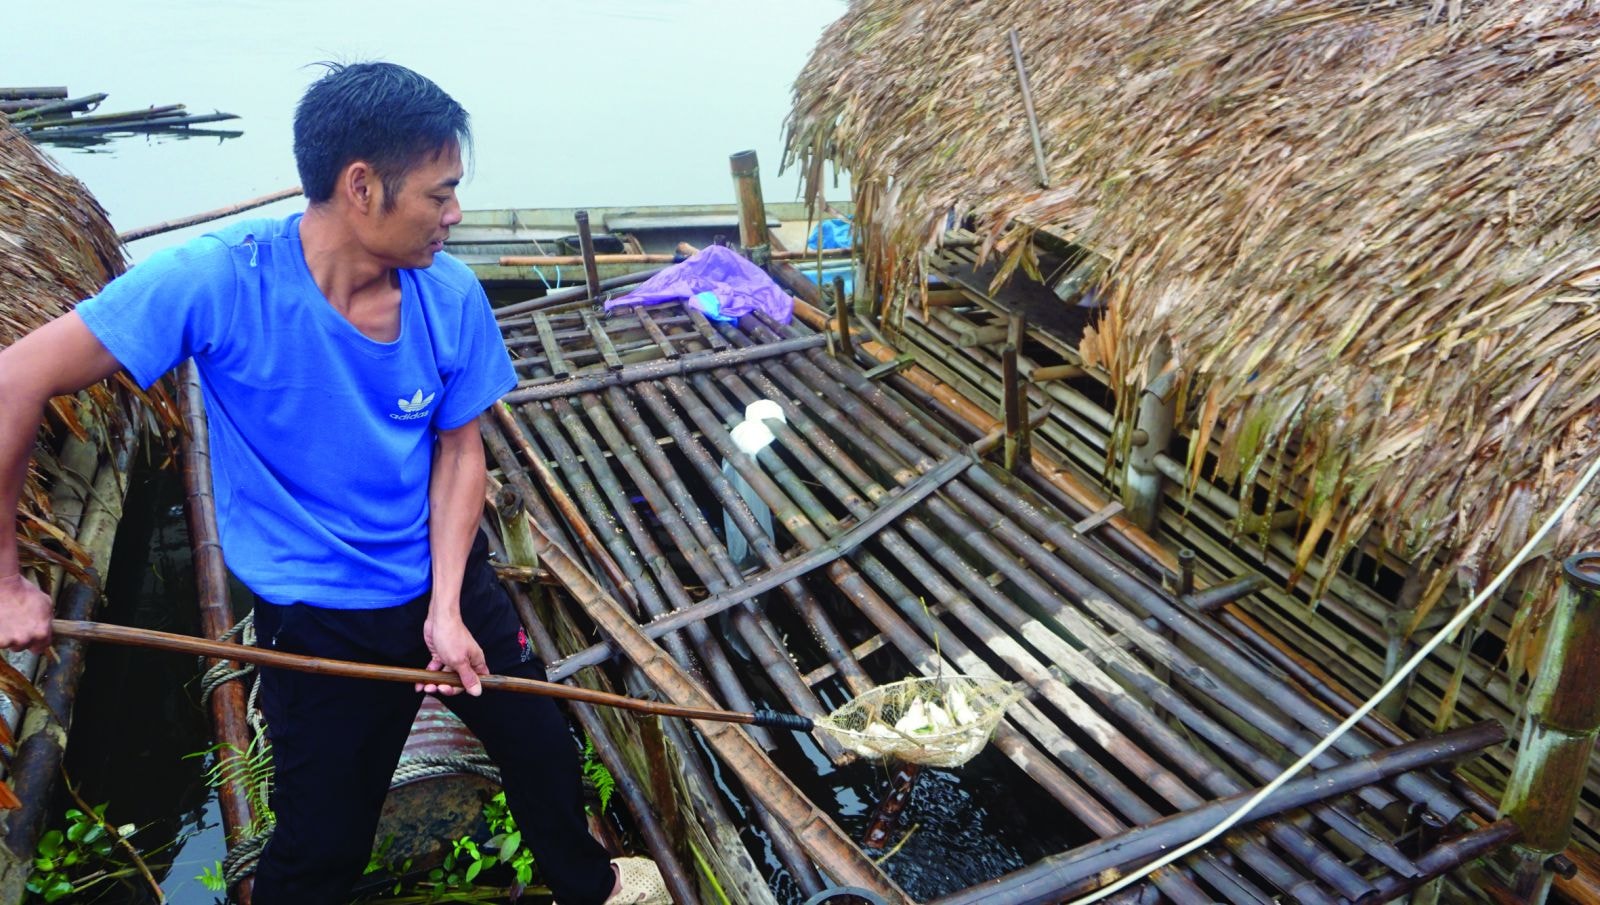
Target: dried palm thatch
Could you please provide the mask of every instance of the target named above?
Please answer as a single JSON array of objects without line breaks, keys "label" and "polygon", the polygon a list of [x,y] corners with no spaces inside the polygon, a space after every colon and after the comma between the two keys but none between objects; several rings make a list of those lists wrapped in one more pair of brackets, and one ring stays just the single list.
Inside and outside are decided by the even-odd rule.
[{"label": "dried palm thatch", "polygon": [[[0,348],[10,344],[34,328],[72,309],[76,302],[91,295],[125,267],[122,247],[104,212],[81,183],[57,169],[50,160],[0,118]],[[52,470],[50,461],[63,430],[86,439],[92,422],[107,425],[125,421],[134,394],[99,386],[86,393],[85,403],[68,397],[52,401],[51,436],[37,449],[17,516],[24,568],[52,563],[74,568],[87,562],[73,540],[52,524],[45,472]]]},{"label": "dried palm thatch", "polygon": [[[1302,568],[1328,537],[1327,559],[1337,564],[1369,528],[1389,547],[1431,568],[1423,612],[1452,585],[1482,582],[1524,543],[1597,449],[1600,389],[1600,183],[1593,157],[1600,131],[1600,12],[1591,3],[1500,0],[1135,0],[1114,4],[1027,0],[860,0],[827,32],[797,82],[789,149],[818,189],[824,158],[851,172],[870,267],[891,305],[904,304],[949,216],[973,217],[986,251],[1006,254],[1005,275],[1028,258],[1033,231],[1050,226],[1105,254],[1106,315],[1081,344],[1084,357],[1111,373],[1127,421],[1156,350],[1170,348],[1198,449],[1219,438],[1224,475],[1248,487],[1269,455],[1281,458],[1304,486]],[[1561,523],[1545,558],[1528,566],[1511,657],[1516,671],[1530,650],[1554,573],[1550,557],[1600,543],[1593,491]],[[1006,35],[1018,29],[1043,133],[1051,187],[1041,189]]]}]

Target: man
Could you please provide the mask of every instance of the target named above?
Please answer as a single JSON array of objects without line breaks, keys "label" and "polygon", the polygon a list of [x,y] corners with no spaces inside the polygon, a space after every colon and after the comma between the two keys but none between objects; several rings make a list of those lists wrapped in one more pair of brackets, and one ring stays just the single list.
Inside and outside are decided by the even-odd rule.
[{"label": "man", "polygon": [[[296,110],[294,146],[308,208],[284,220],[243,222],[149,259],[67,314],[0,353],[0,507],[15,509],[42,408],[51,396],[77,391],[124,368],[144,387],[191,355],[199,368],[211,432],[219,525],[228,568],[255,594],[258,643],[294,653],[454,671],[466,686],[406,686],[263,669],[260,688],[276,770],[272,803],[278,822],[255,875],[257,905],[344,902],[367,860],[383,797],[423,691],[439,694],[468,724],[502,768],[511,809],[558,902],[667,902],[658,871],[640,858],[614,866],[584,828],[576,752],[561,714],[548,698],[483,694],[478,676],[496,673],[544,678],[543,666],[519,640],[517,619],[486,561],[485,541],[476,535],[485,489],[485,462],[475,419],[516,381],[486,297],[468,269],[441,252],[450,228],[462,218],[456,196],[469,129],[467,113],[432,82],[396,64],[335,65],[307,91]],[[0,645],[41,649],[50,642],[50,600],[20,574],[12,518],[0,519]]]}]

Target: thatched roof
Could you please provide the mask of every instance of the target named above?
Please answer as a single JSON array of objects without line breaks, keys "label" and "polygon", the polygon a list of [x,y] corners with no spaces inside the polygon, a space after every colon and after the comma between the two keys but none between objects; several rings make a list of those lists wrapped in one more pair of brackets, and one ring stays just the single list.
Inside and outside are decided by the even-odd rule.
[{"label": "thatched roof", "polygon": [[[51,161],[0,117],[0,347],[7,346],[34,328],[72,309],[76,302],[97,292],[103,284],[125,268],[122,247],[103,210],[81,183],[59,170]],[[49,518],[49,501],[36,459],[24,492],[19,520],[25,568],[42,560],[63,561],[38,540],[48,532],[43,523]],[[89,395],[92,410],[81,414],[72,399],[55,400],[53,423],[83,435],[85,418],[118,418],[122,407],[104,387],[98,387]]]},{"label": "thatched roof", "polygon": [[[1199,438],[1220,437],[1225,467],[1249,479],[1268,453],[1283,455],[1312,490],[1304,508],[1310,527],[1332,531],[1335,562],[1370,527],[1404,556],[1441,563],[1427,592],[1431,603],[1452,580],[1485,581],[1531,534],[1596,451],[1600,389],[1600,175],[1594,167],[1600,120],[1600,13],[1582,2],[1296,0],[1102,3],[1025,0],[858,0],[825,35],[796,85],[790,151],[816,177],[825,157],[852,173],[858,222],[881,288],[904,294],[950,214],[973,217],[989,248],[1018,257],[1033,229],[1052,225],[1107,256],[1107,314],[1083,342],[1083,356],[1109,370],[1127,408],[1164,339],[1185,382],[1187,417]],[[1006,32],[1018,29],[1037,105],[1052,187],[1041,189]],[[1561,524],[1553,548],[1561,554],[1600,543],[1594,491]],[[1547,588],[1548,558],[1525,586]]]}]

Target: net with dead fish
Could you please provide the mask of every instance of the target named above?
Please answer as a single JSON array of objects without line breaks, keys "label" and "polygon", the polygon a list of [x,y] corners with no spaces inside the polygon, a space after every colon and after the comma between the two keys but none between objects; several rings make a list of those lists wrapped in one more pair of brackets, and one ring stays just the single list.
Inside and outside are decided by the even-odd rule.
[{"label": "net with dead fish", "polygon": [[872,758],[893,758],[936,767],[956,767],[973,758],[986,744],[1007,709],[1021,694],[1009,683],[999,679],[955,675],[912,678],[874,688],[832,712],[828,717],[815,720],[815,727],[855,753]]}]

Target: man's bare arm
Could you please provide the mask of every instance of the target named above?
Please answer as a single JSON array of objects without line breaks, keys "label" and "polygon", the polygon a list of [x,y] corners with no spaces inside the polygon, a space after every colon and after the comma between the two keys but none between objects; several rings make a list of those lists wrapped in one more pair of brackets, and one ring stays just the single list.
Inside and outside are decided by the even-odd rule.
[{"label": "man's bare arm", "polygon": [[[488,674],[481,648],[461,621],[460,598],[465,567],[483,508],[486,483],[485,458],[477,420],[439,435],[431,474],[429,527],[433,586],[431,603],[425,626],[425,639],[434,658],[428,668],[456,671],[471,694],[482,693],[476,676]],[[420,690],[452,694],[456,690],[448,686],[426,686]]]},{"label": "man's bare arm", "polygon": [[6,349],[0,349],[0,648],[42,650],[50,641],[50,600],[31,582],[21,578],[13,514],[17,511],[29,459],[46,404],[52,397],[77,392],[117,372],[122,367],[74,312],[48,323]]}]

